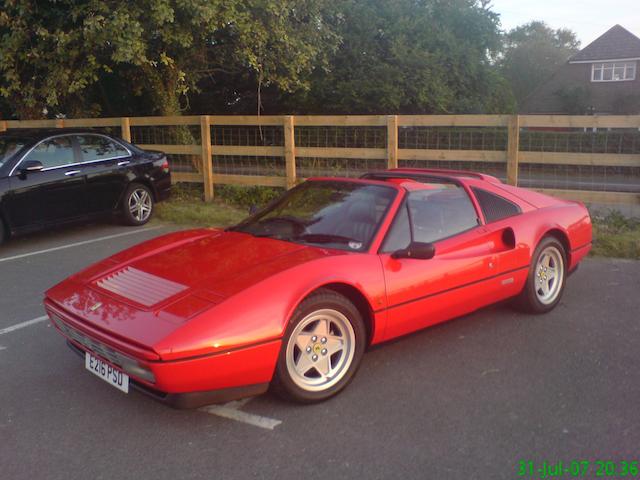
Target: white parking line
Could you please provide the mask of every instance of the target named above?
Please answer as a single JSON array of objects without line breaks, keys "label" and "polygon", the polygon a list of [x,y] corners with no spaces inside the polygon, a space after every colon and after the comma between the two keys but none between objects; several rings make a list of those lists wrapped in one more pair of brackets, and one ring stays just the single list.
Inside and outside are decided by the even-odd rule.
[{"label": "white parking line", "polygon": [[88,240],[60,246],[23,254],[16,255],[8,257],[0,258],[0,263],[8,261],[15,260],[35,255],[43,254],[74,247],[93,243],[112,239],[129,235],[131,235],[158,229],[163,227],[162,225],[131,231],[106,236]]},{"label": "white parking line", "polygon": [[238,410],[252,399],[251,398],[241,399],[243,400],[234,401],[221,405],[214,405],[203,407],[200,410],[210,414],[237,421],[258,427],[271,430],[282,423],[282,421],[245,412]]},{"label": "white parking line", "polygon": [[38,317],[28,321],[23,322],[1,329],[0,330],[0,335],[4,335],[4,334],[12,332],[16,330],[24,328],[29,326],[35,324],[48,320],[49,316],[45,315],[44,316]]}]

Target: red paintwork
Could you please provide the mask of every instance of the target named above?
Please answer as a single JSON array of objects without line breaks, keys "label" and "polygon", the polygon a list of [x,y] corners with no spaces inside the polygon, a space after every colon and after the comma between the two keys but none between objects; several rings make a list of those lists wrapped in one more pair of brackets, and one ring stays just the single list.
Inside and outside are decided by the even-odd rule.
[{"label": "red paintwork", "polygon": [[[382,181],[341,179],[345,181],[392,185],[399,192],[367,253],[357,253],[309,246],[214,229],[199,229],[168,234],[140,244],[104,260],[72,276],[46,292],[45,307],[88,336],[137,359],[155,373],[156,384],[137,379],[160,391],[173,393],[201,391],[269,382],[272,377],[286,326],[298,304],[315,289],[332,284],[347,286],[367,300],[371,345],[450,319],[518,294],[524,286],[533,250],[543,236],[554,230],[569,246],[569,269],[574,269],[591,248],[591,223],[584,205],[505,185],[490,176],[438,170],[438,176],[454,176],[464,185],[474,202],[483,224],[462,234],[436,243],[436,256],[430,260],[398,259],[377,252],[406,191],[430,187],[411,180]],[[181,292],[148,308],[97,286],[95,281],[128,266],[188,287]],[[486,225],[471,190],[474,185],[496,193],[520,205],[523,214]],[[516,237],[515,247],[504,243],[502,232],[511,227]],[[91,311],[99,301],[103,305]]]}]

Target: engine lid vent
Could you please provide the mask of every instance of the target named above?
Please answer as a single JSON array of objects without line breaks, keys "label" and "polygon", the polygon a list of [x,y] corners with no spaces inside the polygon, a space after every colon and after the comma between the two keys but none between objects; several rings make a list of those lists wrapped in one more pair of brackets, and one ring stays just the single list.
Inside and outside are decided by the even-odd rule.
[{"label": "engine lid vent", "polygon": [[187,286],[165,279],[132,267],[125,267],[125,268],[109,275],[101,279],[96,282],[97,286],[103,289],[111,292],[145,306],[148,307],[155,305],[187,289]]}]

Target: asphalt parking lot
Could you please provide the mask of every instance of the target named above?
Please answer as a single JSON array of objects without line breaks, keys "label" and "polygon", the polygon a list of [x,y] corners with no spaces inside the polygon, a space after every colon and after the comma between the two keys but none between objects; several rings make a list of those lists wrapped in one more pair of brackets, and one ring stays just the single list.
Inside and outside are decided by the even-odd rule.
[{"label": "asphalt parking lot", "polygon": [[150,229],[98,224],[23,237],[0,247],[0,477],[6,479],[132,478],[227,479],[266,478],[292,479],[383,478],[460,479],[517,479],[519,461],[640,460],[640,359],[640,262],[589,258],[571,279],[558,309],[542,317],[518,314],[505,305],[495,306],[370,350],[355,381],[340,396],[317,406],[299,406],[283,402],[270,394],[209,411],[176,411],[135,392],[125,395],[89,373],[45,319],[27,323],[43,316],[42,297],[45,289],[85,266],[116,251],[175,228],[156,225]]}]

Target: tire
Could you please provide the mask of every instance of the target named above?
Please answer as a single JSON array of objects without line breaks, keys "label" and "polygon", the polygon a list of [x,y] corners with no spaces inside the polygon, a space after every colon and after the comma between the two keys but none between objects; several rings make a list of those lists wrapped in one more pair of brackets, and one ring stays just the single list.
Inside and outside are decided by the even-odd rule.
[{"label": "tire", "polygon": [[128,187],[123,198],[121,208],[123,220],[126,225],[138,226],[146,224],[152,217],[155,205],[153,194],[147,186],[139,183],[131,183]]},{"label": "tire", "polygon": [[7,231],[4,224],[2,217],[0,215],[0,245],[2,245],[7,238],[8,236]]},{"label": "tire", "polygon": [[567,275],[567,268],[566,253],[562,244],[554,237],[548,236],[543,238],[535,249],[525,288],[516,299],[516,305],[520,310],[531,313],[540,314],[551,311],[559,302],[564,291]]},{"label": "tire", "polygon": [[355,306],[345,297],[327,289],[321,289],[304,300],[295,311],[286,330],[275,372],[272,388],[278,395],[287,400],[308,404],[324,401],[335,395],[347,386],[359,368],[366,346],[366,331],[361,314]]}]

